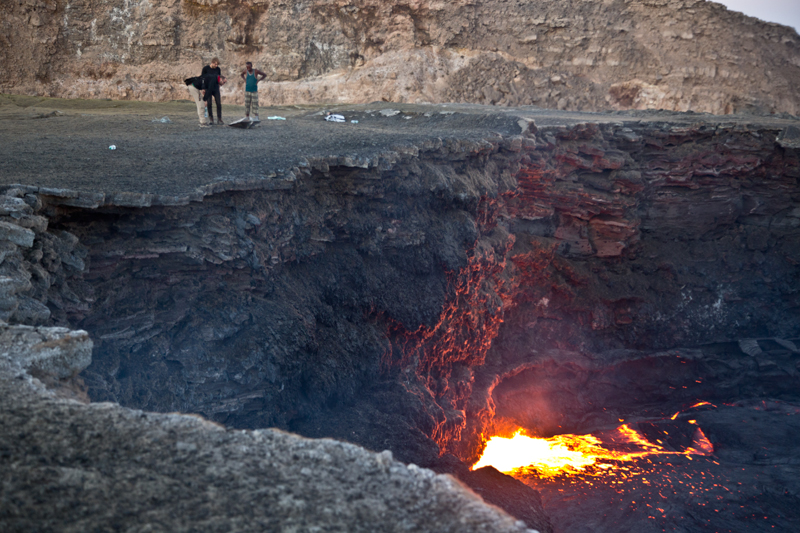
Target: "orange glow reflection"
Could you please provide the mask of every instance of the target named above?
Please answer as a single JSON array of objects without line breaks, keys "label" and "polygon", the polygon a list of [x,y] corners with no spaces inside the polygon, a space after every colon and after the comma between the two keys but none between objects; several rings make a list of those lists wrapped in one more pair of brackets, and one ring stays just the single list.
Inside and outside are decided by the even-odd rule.
[{"label": "orange glow reflection", "polygon": [[705,455],[713,454],[713,446],[699,427],[695,429],[691,446],[682,451],[668,450],[661,445],[652,443],[626,423],[601,439],[593,435],[559,435],[545,439],[526,436],[520,428],[511,438],[491,437],[481,458],[472,469],[491,465],[500,471],[509,473],[523,470],[527,473],[535,472],[541,479],[562,475],[578,474],[597,476],[614,469],[620,462],[631,461],[648,456],[659,455]]}]

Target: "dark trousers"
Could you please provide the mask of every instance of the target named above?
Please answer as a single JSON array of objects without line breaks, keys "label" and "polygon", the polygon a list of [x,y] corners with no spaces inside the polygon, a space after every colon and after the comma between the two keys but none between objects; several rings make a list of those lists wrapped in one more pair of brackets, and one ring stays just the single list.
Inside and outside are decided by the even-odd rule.
[{"label": "dark trousers", "polygon": [[216,101],[216,105],[218,121],[222,121],[221,110],[221,99],[220,90],[217,86],[211,93],[207,92],[205,97],[207,102],[208,115],[210,120],[213,120],[212,97]]}]

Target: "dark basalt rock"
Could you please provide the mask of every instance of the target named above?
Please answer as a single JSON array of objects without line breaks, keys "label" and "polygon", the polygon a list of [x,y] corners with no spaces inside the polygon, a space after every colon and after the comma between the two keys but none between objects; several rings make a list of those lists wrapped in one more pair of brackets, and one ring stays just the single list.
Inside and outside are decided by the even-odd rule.
[{"label": "dark basalt rock", "polygon": [[536,527],[542,533],[552,533],[553,529],[547,517],[542,511],[541,498],[538,493],[523,483],[490,467],[484,467],[466,473],[459,478],[488,502],[499,506],[514,516],[518,517],[531,527]]},{"label": "dark basalt rock", "polygon": [[[73,399],[61,399],[66,384],[49,371],[78,353],[92,350],[85,331],[0,325],[0,422],[0,472],[4,478],[0,501],[0,527],[6,532],[41,531],[79,532],[88,530],[139,529],[178,531],[329,529],[353,531],[498,531],[518,533],[529,531],[524,524],[486,505],[452,478],[393,460],[390,451],[376,454],[353,445],[328,439],[311,440],[276,430],[232,431],[194,415],[145,413],[108,403],[83,404]],[[28,354],[41,346],[40,337],[50,342],[46,353],[36,353],[36,374],[56,379],[57,394],[47,390],[24,369],[31,367]],[[77,370],[85,366],[80,355],[73,363]]]},{"label": "dark basalt rock", "polygon": [[[704,395],[724,402],[759,397],[795,401],[800,250],[800,164],[795,150],[777,139],[795,121],[659,114],[549,117],[525,109],[498,115],[475,109],[440,116],[433,112],[391,122],[400,146],[366,144],[365,132],[347,132],[341,144],[325,139],[342,156],[325,154],[311,141],[302,166],[280,144],[269,148],[284,165],[284,173],[201,184],[193,173],[183,182],[154,185],[159,192],[113,190],[89,193],[53,189],[57,169],[31,184],[6,188],[7,197],[27,200],[31,227],[35,239],[14,244],[2,266],[29,284],[9,285],[6,305],[20,322],[39,315],[41,322],[85,329],[95,342],[92,365],[82,373],[92,399],[150,411],[196,413],[232,428],[279,427],[313,437],[336,437],[379,451],[389,449],[402,461],[457,475],[474,487],[492,486],[494,502],[542,530],[549,527],[534,497],[528,508],[517,484],[467,473],[491,431],[516,424],[541,434],[602,429],[621,417],[655,417]],[[264,127],[248,132],[243,159],[225,159],[231,166],[256,162],[256,144],[282,135]],[[360,110],[372,136],[386,126],[377,114]],[[297,120],[302,140],[313,140],[320,122]],[[464,134],[442,138],[430,131],[444,126],[463,125]],[[31,312],[30,300],[50,310],[50,317]],[[95,186],[100,176],[87,167],[87,181]]]}]

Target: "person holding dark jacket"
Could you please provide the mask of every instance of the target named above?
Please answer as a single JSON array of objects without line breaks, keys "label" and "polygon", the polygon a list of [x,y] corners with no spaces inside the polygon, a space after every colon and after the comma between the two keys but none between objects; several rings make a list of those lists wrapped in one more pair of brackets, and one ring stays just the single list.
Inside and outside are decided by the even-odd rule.
[{"label": "person holding dark jacket", "polygon": [[209,120],[204,115],[205,101],[204,103],[205,83],[205,78],[201,76],[197,77],[188,78],[184,81],[197,107],[197,111],[201,128],[209,126]]},{"label": "person holding dark jacket", "polygon": [[214,57],[209,64],[203,67],[201,75],[204,79],[205,85],[205,95],[204,99],[207,103],[209,121],[213,124],[212,98],[216,101],[218,124],[223,124],[221,113],[221,100],[220,87],[225,84],[226,78],[222,76],[218,58]]}]

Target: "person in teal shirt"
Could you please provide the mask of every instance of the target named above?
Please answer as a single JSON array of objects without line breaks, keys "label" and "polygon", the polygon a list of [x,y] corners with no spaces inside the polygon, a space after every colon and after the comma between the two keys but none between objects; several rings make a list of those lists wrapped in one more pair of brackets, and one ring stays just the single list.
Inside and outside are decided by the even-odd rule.
[{"label": "person in teal shirt", "polygon": [[249,60],[246,64],[246,68],[241,74],[242,79],[245,80],[245,108],[246,118],[250,120],[251,109],[256,121],[260,120],[258,116],[258,88],[257,84],[266,77],[266,74],[258,69],[254,69],[251,62]]}]

